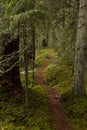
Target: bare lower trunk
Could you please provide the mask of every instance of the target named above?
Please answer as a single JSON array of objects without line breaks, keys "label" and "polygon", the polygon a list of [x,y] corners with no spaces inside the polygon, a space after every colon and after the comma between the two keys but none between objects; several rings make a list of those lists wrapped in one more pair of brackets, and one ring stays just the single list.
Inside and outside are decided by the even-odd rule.
[{"label": "bare lower trunk", "polygon": [[77,38],[75,50],[75,58],[74,73],[74,82],[73,86],[74,94],[81,95],[85,95],[86,90],[85,89],[85,75],[86,67],[85,69],[86,63],[86,58],[87,42],[87,21],[86,23],[87,19],[86,21],[87,17],[87,4],[86,6],[87,1],[85,0],[80,0],[79,15],[78,25]]},{"label": "bare lower trunk", "polygon": [[6,42],[6,38],[3,42],[2,45],[4,48],[3,54],[3,58],[4,62],[3,63],[5,64],[2,64],[2,69],[4,73],[2,75],[1,81],[2,91],[6,93],[8,93],[6,94],[10,96],[14,95],[13,96],[18,94],[21,99],[20,94],[22,91],[23,93],[23,89],[22,87],[20,78],[19,65],[19,38],[17,38],[10,40],[11,37],[9,36],[5,36],[3,37],[8,37],[9,41]]}]

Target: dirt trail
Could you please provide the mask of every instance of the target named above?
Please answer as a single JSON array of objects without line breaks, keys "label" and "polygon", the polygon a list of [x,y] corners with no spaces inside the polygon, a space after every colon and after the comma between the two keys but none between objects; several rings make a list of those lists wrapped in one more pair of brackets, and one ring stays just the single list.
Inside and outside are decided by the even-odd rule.
[{"label": "dirt trail", "polygon": [[51,115],[53,121],[56,125],[56,129],[54,130],[74,130],[70,124],[69,123],[67,118],[64,113],[64,109],[63,111],[61,100],[60,101],[61,96],[59,92],[53,87],[45,85],[44,80],[44,76],[43,72],[45,69],[50,63],[51,61],[52,63],[53,58],[49,58],[51,59],[46,59],[45,62],[42,67],[37,70],[36,78],[36,82],[42,86],[43,86],[46,91],[47,91],[48,95],[48,99],[49,107]]}]

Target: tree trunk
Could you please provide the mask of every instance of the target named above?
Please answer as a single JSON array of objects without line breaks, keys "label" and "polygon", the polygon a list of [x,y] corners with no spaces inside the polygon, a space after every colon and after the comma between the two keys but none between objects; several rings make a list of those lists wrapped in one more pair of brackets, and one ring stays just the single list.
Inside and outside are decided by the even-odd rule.
[{"label": "tree trunk", "polygon": [[85,89],[85,75],[86,67],[85,69],[86,65],[86,59],[87,43],[87,4],[86,6],[87,2],[86,0],[80,0],[79,15],[78,26],[77,35],[77,39],[75,49],[75,58],[74,73],[74,81],[73,88],[74,94],[77,94],[78,96],[83,95],[85,95],[86,90]]},{"label": "tree trunk", "polygon": [[35,75],[34,71],[35,67],[35,24],[33,24],[32,27],[31,31],[32,30],[31,34],[32,32],[32,88],[34,85]]},{"label": "tree trunk", "polygon": [[[2,75],[1,81],[2,91],[6,93],[10,96],[19,94],[20,96],[20,92],[23,92],[23,90],[20,78],[19,65],[19,38],[17,38],[10,40],[11,38],[10,36],[4,36],[3,38],[5,37],[5,41],[4,39],[2,45],[4,47],[3,56],[4,64],[2,65],[2,69],[4,73]],[[9,39],[7,43],[6,38],[6,37]]]}]

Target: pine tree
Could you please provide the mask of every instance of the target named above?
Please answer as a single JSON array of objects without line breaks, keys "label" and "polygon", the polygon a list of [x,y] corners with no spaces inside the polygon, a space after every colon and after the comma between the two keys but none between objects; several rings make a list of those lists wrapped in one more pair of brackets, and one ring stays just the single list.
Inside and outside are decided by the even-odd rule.
[{"label": "pine tree", "polygon": [[74,94],[81,95],[85,95],[86,91],[85,84],[85,79],[86,63],[86,59],[87,43],[87,1],[85,0],[80,0],[79,9],[79,17],[78,24],[77,39],[75,49],[75,59],[74,74],[74,82],[73,86]]}]

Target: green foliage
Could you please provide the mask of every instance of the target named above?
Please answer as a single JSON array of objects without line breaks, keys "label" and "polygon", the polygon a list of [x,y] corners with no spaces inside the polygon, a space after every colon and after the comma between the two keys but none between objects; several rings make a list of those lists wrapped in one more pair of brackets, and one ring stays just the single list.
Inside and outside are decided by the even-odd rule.
[{"label": "green foliage", "polygon": [[45,73],[45,80],[47,84],[52,85],[58,85],[60,87],[65,87],[63,88],[70,86],[68,87],[72,86],[70,85],[72,81],[72,66],[70,65],[66,66],[68,65],[65,63],[60,63],[59,65],[57,64],[52,64],[46,68]]},{"label": "green foliage", "polygon": [[5,102],[1,101],[0,104],[0,130],[30,130],[45,130],[45,129],[49,130],[53,130],[53,126],[51,129],[51,123],[50,125],[51,121],[49,115],[48,107],[47,103],[47,99],[45,91],[39,86],[35,86],[34,88],[29,88],[29,106],[26,108],[24,104],[21,105],[14,102],[14,97],[11,98],[13,98],[11,102]]},{"label": "green foliage", "polygon": [[52,85],[56,85],[58,82],[58,78],[59,80],[58,75],[58,69],[56,65],[51,65],[47,67],[45,71],[45,80],[48,84]]},{"label": "green foliage", "polygon": [[38,57],[35,62],[35,66],[36,68],[42,66],[43,62],[44,64],[44,59],[42,59],[39,57]]},{"label": "green foliage", "polygon": [[87,130],[87,96],[85,97],[78,97],[73,95],[72,90],[72,84],[73,80],[72,71],[72,61],[69,61],[69,59],[66,59],[61,62],[61,60],[57,59],[54,64],[49,65],[46,69],[45,72],[45,80],[46,84],[53,85],[51,86],[56,85],[56,89],[57,87],[59,92],[60,91],[62,95],[62,99],[64,111],[66,115],[70,121],[70,123],[74,126],[76,130]]},{"label": "green foliage", "polygon": [[87,96],[85,97],[79,97],[73,96],[73,95],[70,91],[64,94],[63,95],[63,101],[64,109],[66,114],[70,120],[71,123],[75,126],[76,130],[86,130],[87,126]]},{"label": "green foliage", "polygon": [[39,54],[37,50],[36,55],[36,59],[35,63],[36,67],[40,67],[44,62],[46,59],[49,59],[55,55],[54,51],[51,49],[44,49],[40,50],[40,52]]}]

